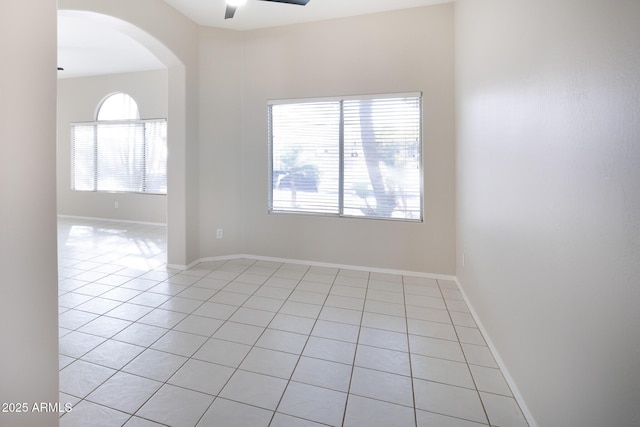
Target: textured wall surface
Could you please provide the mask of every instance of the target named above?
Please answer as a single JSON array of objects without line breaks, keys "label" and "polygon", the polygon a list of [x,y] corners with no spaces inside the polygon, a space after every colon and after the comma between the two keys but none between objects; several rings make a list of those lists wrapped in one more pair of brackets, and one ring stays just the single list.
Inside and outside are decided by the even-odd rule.
[{"label": "textured wall surface", "polygon": [[58,353],[55,172],[56,126],[56,0],[39,1],[36,9],[28,2],[3,2],[0,6],[0,53],[8,66],[0,68],[0,273],[0,415],[0,426],[22,427],[41,426],[58,426],[58,412],[34,412],[33,404],[58,402]]},{"label": "textured wall surface", "polygon": [[459,0],[456,7],[457,67],[457,209],[457,274],[478,315],[539,426],[640,426],[640,218],[640,80],[637,75],[640,62],[640,3],[636,1]]}]

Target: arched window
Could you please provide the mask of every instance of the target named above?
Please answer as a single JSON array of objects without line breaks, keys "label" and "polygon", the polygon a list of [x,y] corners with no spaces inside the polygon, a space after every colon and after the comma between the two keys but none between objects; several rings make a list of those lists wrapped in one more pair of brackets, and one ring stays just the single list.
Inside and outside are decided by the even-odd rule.
[{"label": "arched window", "polygon": [[114,93],[106,98],[98,108],[97,121],[89,123],[72,123],[72,190],[84,191],[129,192],[140,193],[166,194],[166,163],[167,153],[166,119],[141,120],[136,101],[130,96],[124,93]]},{"label": "arched window", "polygon": [[109,95],[102,103],[98,111],[97,118],[98,121],[111,120],[140,120],[140,115],[136,101],[130,96],[124,93],[114,93],[116,94]]}]

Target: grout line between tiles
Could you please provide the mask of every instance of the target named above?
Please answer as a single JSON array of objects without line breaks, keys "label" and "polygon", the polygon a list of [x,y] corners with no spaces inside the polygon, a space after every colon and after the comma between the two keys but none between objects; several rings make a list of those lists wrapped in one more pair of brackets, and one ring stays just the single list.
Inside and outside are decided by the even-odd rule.
[{"label": "grout line between tiles", "polygon": [[413,363],[412,359],[410,335],[409,324],[409,319],[408,314],[406,308],[406,303],[405,280],[403,275],[403,295],[405,314],[406,335],[409,366],[411,382],[411,390],[413,402],[413,408],[414,422],[416,426],[418,426],[417,409],[416,401],[414,380],[413,369]]},{"label": "grout line between tiles", "polygon": [[362,322],[364,318],[365,308],[366,301],[369,288],[369,282],[371,275],[369,272],[367,279],[367,285],[365,288],[365,294],[363,298],[363,307],[358,328],[358,335],[356,341],[356,345],[354,353],[352,366],[347,393],[343,417],[342,422],[342,426],[345,423],[349,404],[349,397],[351,394],[351,388],[356,367],[356,360],[358,353],[358,349],[360,340],[360,336],[362,328]]},{"label": "grout line between tiles", "polygon": [[[469,366],[469,362],[466,354],[464,350],[460,344],[460,347],[462,351],[463,357],[464,358],[467,370],[472,380],[478,399],[479,400],[486,420],[488,425],[490,422],[489,417],[484,402],[481,397],[477,385],[476,380],[473,375]],[[458,340],[458,343],[460,343],[460,338],[458,331],[454,326],[454,332]],[[452,323],[453,326],[454,324],[453,319],[447,305],[447,312]],[[444,295],[442,292],[442,288],[438,281],[438,287],[444,300]]]}]

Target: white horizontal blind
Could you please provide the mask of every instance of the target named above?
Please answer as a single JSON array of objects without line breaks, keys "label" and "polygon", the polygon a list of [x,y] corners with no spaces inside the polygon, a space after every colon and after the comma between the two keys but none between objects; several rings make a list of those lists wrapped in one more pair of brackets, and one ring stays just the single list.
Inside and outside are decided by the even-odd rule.
[{"label": "white horizontal blind", "polygon": [[96,126],[86,125],[88,126],[79,125],[75,126],[73,124],[71,128],[72,144],[72,189],[80,191],[96,191]]},{"label": "white horizontal blind", "polygon": [[125,192],[143,192],[144,168],[144,125],[139,123],[122,123],[120,124],[100,124],[96,126],[97,136],[97,166],[96,170],[97,182],[98,191]]},{"label": "white horizontal blind", "polygon": [[304,101],[272,101],[269,106],[270,178],[270,211],[328,213],[359,217],[404,219],[418,221],[422,219],[421,100],[420,93],[378,96],[352,97]]},{"label": "white horizontal blind", "polygon": [[167,194],[167,157],[168,153],[167,142],[167,125],[166,120],[158,120],[154,121],[145,121],[145,173],[144,192],[148,193]]},{"label": "white horizontal blind", "polygon": [[72,189],[84,191],[131,192],[166,194],[166,120],[137,120],[133,121],[109,122],[110,121],[72,124]]},{"label": "white horizontal blind", "polygon": [[353,100],[345,100],[343,105],[344,123],[344,215],[386,218],[421,219],[421,151],[420,136],[421,110],[419,96],[406,98],[393,98]]},{"label": "white horizontal blind", "polygon": [[270,209],[276,211],[319,213],[339,213],[339,144],[340,104],[335,102],[311,102],[307,103],[270,105],[270,121],[271,199]]}]

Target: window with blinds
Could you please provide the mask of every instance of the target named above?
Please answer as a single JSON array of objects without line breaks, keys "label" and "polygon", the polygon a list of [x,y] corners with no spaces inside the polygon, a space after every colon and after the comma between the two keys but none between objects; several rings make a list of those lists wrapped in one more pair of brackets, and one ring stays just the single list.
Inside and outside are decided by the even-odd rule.
[{"label": "window with blinds", "polygon": [[269,125],[270,194],[269,212],[286,212],[332,214],[344,216],[422,221],[421,97],[419,93],[377,96],[287,101],[270,101],[268,105]]},{"label": "window with blinds", "polygon": [[72,149],[72,189],[80,191],[129,192],[141,193],[166,194],[167,189],[166,178],[167,146],[166,119],[140,120],[136,104],[127,94],[115,94],[105,100],[98,114],[98,121],[86,123],[75,123],[71,125]]}]

